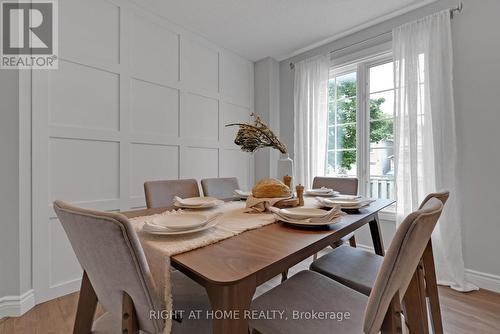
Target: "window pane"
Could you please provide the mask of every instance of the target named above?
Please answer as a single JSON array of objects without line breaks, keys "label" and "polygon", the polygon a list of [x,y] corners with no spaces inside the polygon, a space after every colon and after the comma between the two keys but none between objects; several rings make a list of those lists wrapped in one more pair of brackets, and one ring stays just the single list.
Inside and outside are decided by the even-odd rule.
[{"label": "window pane", "polygon": [[335,92],[335,78],[333,78],[329,80],[328,91],[328,119],[329,125],[334,125],[335,123],[336,100],[335,97],[336,97]]},{"label": "window pane", "polygon": [[336,135],[337,137],[337,149],[356,149],[356,124],[354,123],[355,124],[342,125],[337,127]]},{"label": "window pane", "polygon": [[356,96],[356,72],[352,72],[347,74],[339,76],[336,77],[336,91],[337,89],[336,95],[338,99],[340,99],[346,97],[352,97]]},{"label": "window pane", "polygon": [[369,181],[368,196],[375,198],[395,198],[394,181],[394,151],[393,147],[394,129],[394,102],[393,63],[391,62],[369,68],[370,70],[370,99],[369,103],[370,107],[370,142]]},{"label": "window pane", "polygon": [[357,109],[356,98],[354,95],[354,97],[338,100],[337,105],[337,124],[357,122],[356,121],[356,111]]},{"label": "window pane", "polygon": [[383,120],[375,121],[370,122],[370,141],[371,147],[381,147],[392,146],[394,135],[394,130],[393,119],[387,119]]},{"label": "window pane", "polygon": [[384,90],[393,89],[394,87],[393,66],[393,62],[389,62],[381,65],[370,67],[370,93]]},{"label": "window pane", "polygon": [[384,148],[374,148],[370,150],[370,169],[369,192],[369,197],[380,198],[388,198],[393,199],[395,198],[394,183],[394,151],[392,146]]},{"label": "window pane", "polygon": [[333,126],[328,128],[328,149],[331,150],[335,149],[336,148],[335,145],[336,136],[335,127]]},{"label": "window pane", "polygon": [[370,120],[377,120],[383,118],[390,118],[394,117],[394,90],[383,92],[370,95]]},{"label": "window pane", "polygon": [[329,151],[328,154],[327,171],[327,175],[334,176],[334,175],[341,176],[357,176],[356,155],[356,150],[348,150],[346,151]]}]

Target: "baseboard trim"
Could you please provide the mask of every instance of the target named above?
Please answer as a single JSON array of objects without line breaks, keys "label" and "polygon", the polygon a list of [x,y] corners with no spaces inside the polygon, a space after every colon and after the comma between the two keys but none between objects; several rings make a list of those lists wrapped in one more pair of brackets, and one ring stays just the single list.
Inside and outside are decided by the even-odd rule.
[{"label": "baseboard trim", "polygon": [[50,287],[48,293],[42,295],[37,293],[35,296],[36,305],[68,294],[75,292],[79,290],[81,285],[81,278],[71,280],[67,281],[56,284]]},{"label": "baseboard trim", "polygon": [[0,298],[0,319],[6,317],[17,317],[22,315],[28,311],[35,306],[35,301],[34,290],[31,289],[19,296],[7,296]]},{"label": "baseboard trim", "polygon": [[[500,276],[495,275],[474,270],[465,268],[465,279],[482,289],[484,289],[499,293],[500,293]],[[359,244],[356,247],[372,252],[374,251],[373,247],[365,245]]]},{"label": "baseboard trim", "polygon": [[474,270],[470,269],[465,269],[465,275],[466,279],[472,283],[480,288],[500,293],[500,276],[495,275]]}]

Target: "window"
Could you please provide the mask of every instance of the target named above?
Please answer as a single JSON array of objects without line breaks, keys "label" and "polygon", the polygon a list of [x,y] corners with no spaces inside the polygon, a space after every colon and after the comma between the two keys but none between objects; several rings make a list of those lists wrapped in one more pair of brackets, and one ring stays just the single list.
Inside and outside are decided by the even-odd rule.
[{"label": "window", "polygon": [[357,105],[356,72],[349,72],[333,76],[329,81],[328,129],[327,162],[327,175],[337,175],[356,176],[356,170],[357,140],[356,136],[357,128]]},{"label": "window", "polygon": [[328,112],[328,131],[327,160],[325,174],[331,176],[357,177],[360,181],[360,192],[367,196],[377,198],[395,198],[394,187],[394,151],[393,147],[394,131],[394,101],[393,64],[390,56],[385,56],[352,64],[348,66],[334,67],[330,70]]}]

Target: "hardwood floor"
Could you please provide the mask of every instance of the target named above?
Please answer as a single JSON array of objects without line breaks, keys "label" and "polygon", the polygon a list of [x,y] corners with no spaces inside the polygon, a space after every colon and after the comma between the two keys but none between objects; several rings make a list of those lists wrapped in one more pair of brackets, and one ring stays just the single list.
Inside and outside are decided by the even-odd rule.
[{"label": "hardwood floor", "polygon": [[[444,329],[445,333],[462,334],[478,333],[483,334],[500,334],[500,294],[485,290],[481,290],[468,293],[462,293],[443,287],[439,288]],[[0,334],[67,334],[72,332],[78,297],[78,293],[73,293],[38,305],[21,317],[0,320]],[[259,295],[280,283],[281,275],[260,286],[255,294]],[[307,268],[311,260],[307,260],[290,269],[289,276]],[[98,308],[97,315],[102,314],[103,310]]]}]

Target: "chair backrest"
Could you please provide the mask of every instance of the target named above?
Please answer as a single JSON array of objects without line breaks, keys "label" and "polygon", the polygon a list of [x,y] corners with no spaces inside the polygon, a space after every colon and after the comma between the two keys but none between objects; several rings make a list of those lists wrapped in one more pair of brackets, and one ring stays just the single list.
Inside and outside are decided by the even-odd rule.
[{"label": "chair backrest", "polygon": [[221,199],[227,199],[235,197],[234,190],[239,189],[238,179],[234,177],[229,178],[216,178],[202,179],[201,184],[204,196],[209,196]]},{"label": "chair backrest", "polygon": [[443,205],[446,204],[447,201],[449,197],[449,191],[444,190],[437,192],[433,193],[429,193],[420,204],[419,209],[421,209],[429,199],[434,198],[436,198],[440,200],[443,204]]},{"label": "chair backrest", "polygon": [[179,180],[171,180],[149,181],[145,182],[144,185],[146,204],[148,208],[155,208],[168,207],[173,205],[173,201],[175,196],[183,198],[195,197],[199,197],[200,195],[198,184],[195,179],[183,179]]},{"label": "chair backrest", "polygon": [[54,209],[66,233],[79,262],[88,277],[97,296],[99,301],[109,313],[121,320],[123,292],[127,293],[133,301],[139,325],[139,329],[149,333],[160,333],[163,328],[163,321],[150,318],[150,310],[162,310],[162,304],[156,291],[146,259],[136,233],[127,218],[121,214],[100,212],[75,207],[61,201],[54,201]]},{"label": "chair backrest", "polygon": [[422,208],[408,215],[398,228],[386,254],[369,297],[364,320],[364,332],[368,334],[374,334],[379,332],[383,323],[386,313],[394,296],[399,292],[400,299],[404,296],[410,282],[441,213],[443,208],[443,203],[436,198],[430,198],[423,206]]},{"label": "chair backrest", "polygon": [[353,195],[358,195],[358,178],[330,177],[316,177],[313,179],[313,183],[312,188],[317,189],[323,187],[329,188],[339,192],[342,194]]}]

